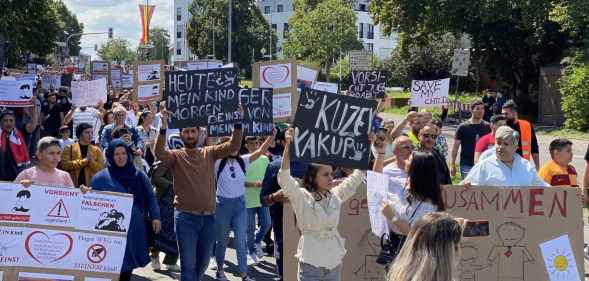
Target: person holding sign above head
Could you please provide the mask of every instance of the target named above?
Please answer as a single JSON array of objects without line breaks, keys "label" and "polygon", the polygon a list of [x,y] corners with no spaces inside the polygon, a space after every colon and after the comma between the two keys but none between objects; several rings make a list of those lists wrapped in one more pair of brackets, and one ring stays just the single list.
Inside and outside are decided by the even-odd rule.
[{"label": "person holding sign above head", "polygon": [[500,126],[495,133],[495,155],[489,157],[476,164],[462,182],[463,185],[488,186],[538,186],[545,187],[549,185],[540,178],[531,163],[516,153],[518,149],[519,134],[514,130],[507,126]]},{"label": "person holding sign above head", "polygon": [[351,175],[338,185],[333,188],[332,167],[328,165],[309,164],[304,177],[302,186],[291,176],[290,167],[290,146],[294,139],[293,129],[289,129],[285,136],[286,142],[282,160],[282,165],[278,175],[278,182],[293,208],[296,215],[298,228],[302,231],[296,256],[298,260],[298,281],[318,280],[327,281],[341,281],[342,260],[346,253],[344,241],[338,231],[338,227],[343,203],[354,195],[366,174],[364,171],[356,170]]},{"label": "person holding sign above head", "polygon": [[[181,263],[181,281],[200,281],[209,263],[210,257],[215,240],[215,217],[216,205],[215,176],[215,161],[229,156],[240,148],[242,137],[242,128],[241,123],[235,123],[230,142],[198,148],[199,132],[199,127],[188,127],[182,128],[180,133],[184,148],[178,149],[166,149],[166,132],[168,127],[169,115],[167,109],[163,109],[160,130],[156,141],[155,154],[156,158],[170,166],[173,172],[175,199],[175,225]],[[240,108],[240,113],[243,113],[243,108]]]},{"label": "person holding sign above head", "polygon": [[76,128],[76,137],[78,141],[72,145],[66,146],[63,152],[61,160],[61,166],[64,170],[69,172],[73,181],[75,186],[87,185],[95,174],[104,168],[104,159],[103,154],[99,147],[91,144],[93,137],[94,129],[89,123],[80,123]]},{"label": "person holding sign above head", "polygon": [[123,264],[121,268],[120,281],[130,281],[133,269],[146,266],[150,262],[148,238],[148,232],[146,222],[151,221],[150,227],[156,235],[161,229],[160,211],[149,178],[142,172],[136,169],[132,162],[132,150],[122,139],[114,139],[109,145],[106,151],[107,167],[99,172],[91,179],[90,186],[94,189],[100,191],[104,191],[128,193],[133,196],[133,203],[130,224],[127,234],[127,241]]}]

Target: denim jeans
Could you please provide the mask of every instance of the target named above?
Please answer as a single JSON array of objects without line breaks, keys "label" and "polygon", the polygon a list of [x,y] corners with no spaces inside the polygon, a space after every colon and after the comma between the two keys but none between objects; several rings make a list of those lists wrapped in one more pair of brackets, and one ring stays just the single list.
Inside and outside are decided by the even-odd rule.
[{"label": "denim jeans", "polygon": [[460,165],[460,167],[461,179],[464,180],[472,168],[474,166],[464,165]]},{"label": "denim jeans", "polygon": [[179,252],[181,268],[181,281],[200,281],[206,270],[210,259],[210,254],[215,241],[215,215],[195,215],[175,210],[175,228],[177,240],[179,248]]},{"label": "denim jeans", "polygon": [[240,274],[247,273],[247,249],[246,244],[247,222],[247,215],[245,201],[245,197],[243,196],[235,198],[224,198],[217,195],[216,219],[215,226],[216,239],[215,258],[220,271],[222,269],[225,259],[226,248],[228,243],[229,233],[230,229],[233,229],[234,235],[234,243],[237,254],[237,258],[239,271]]},{"label": "denim jeans", "polygon": [[298,267],[298,277],[299,275],[298,281],[341,281],[342,266],[341,264],[336,267],[332,269],[323,268],[314,266],[303,262],[299,262]]},{"label": "denim jeans", "polygon": [[[266,234],[271,226],[271,220],[270,215],[269,208],[265,206],[260,207],[247,208],[248,219],[247,232],[247,245],[249,253],[252,254],[255,252],[255,244],[260,244]],[[256,213],[258,216],[260,224],[260,228],[256,232]]]}]

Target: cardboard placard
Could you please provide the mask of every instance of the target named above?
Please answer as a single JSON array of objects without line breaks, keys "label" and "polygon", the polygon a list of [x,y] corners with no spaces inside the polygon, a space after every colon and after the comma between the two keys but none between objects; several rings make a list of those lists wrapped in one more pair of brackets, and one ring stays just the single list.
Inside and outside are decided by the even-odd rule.
[{"label": "cardboard placard", "polygon": [[411,86],[411,97],[410,102],[411,106],[416,107],[433,107],[440,106],[448,104],[448,98],[450,79],[446,78],[447,79],[431,80],[432,81],[413,80]]},{"label": "cardboard placard", "polygon": [[92,61],[90,71],[92,80],[97,80],[103,78],[107,79],[107,82],[110,81],[110,63],[109,63],[105,61]]},{"label": "cardboard placard", "polygon": [[32,100],[34,84],[29,80],[18,80],[0,80],[0,106],[21,107],[26,107],[33,106]]},{"label": "cardboard placard", "polygon": [[235,123],[239,118],[237,111],[238,107],[238,85],[239,73],[236,68],[222,68],[220,69],[184,71],[172,71],[166,72],[165,83],[165,98],[170,120],[170,127],[178,129],[188,127]]},{"label": "cardboard placard", "polygon": [[293,159],[305,162],[311,162],[332,165],[349,168],[367,169],[369,164],[370,146],[368,135],[371,129],[373,116],[377,106],[376,101],[363,99],[340,95],[336,95],[307,88],[303,88],[301,94],[294,123],[294,140],[292,144],[291,155]]},{"label": "cardboard placard", "polygon": [[78,106],[96,106],[100,100],[104,103],[107,101],[107,82],[105,78],[100,79],[88,81],[72,81],[72,85],[71,89],[72,93],[72,104]]},{"label": "cardboard placard", "polygon": [[156,60],[158,61],[138,62],[135,66],[133,73],[134,87],[133,96],[133,100],[143,103],[161,100],[163,92],[164,78],[164,60]]},{"label": "cardboard placard", "polygon": [[[272,135],[274,127],[273,121],[272,94],[272,89],[264,88],[240,88],[238,94],[240,102],[244,109],[244,115],[242,123],[243,134],[246,136],[265,136]],[[220,136],[227,136],[231,134],[233,130],[233,126],[230,124],[224,123],[222,124],[214,124],[208,126],[208,135],[213,137]]]},{"label": "cardboard placard", "polygon": [[[287,59],[285,60],[279,60],[259,62],[254,64],[252,77],[253,81],[253,87],[264,88],[272,88],[274,96],[281,95],[273,98],[274,121],[279,122],[285,121],[290,122],[293,118],[296,111],[296,105],[298,100],[297,87],[297,65],[295,59]],[[290,103],[287,101],[287,97],[290,97]],[[286,107],[290,104],[290,110]]]},{"label": "cardboard placard", "polygon": [[361,98],[370,99],[379,99],[384,98],[386,89],[386,73],[382,71],[378,70],[370,70],[368,71],[351,71],[349,78],[349,84],[347,95]]},{"label": "cardboard placard", "polygon": [[121,76],[121,87],[124,88],[128,89],[129,88],[134,88],[134,78],[132,74],[124,74],[122,75]]},{"label": "cardboard placard", "polygon": [[[342,275],[342,281],[384,281],[386,274],[384,266],[377,264],[376,259],[380,250],[380,238],[372,233],[370,224],[366,194],[364,186],[359,186],[356,194],[342,205],[338,230],[341,235],[345,240],[345,249],[348,251],[343,260]],[[295,216],[290,204],[284,204],[283,220],[284,270],[284,281],[297,281],[297,274],[298,262],[295,256],[300,235],[300,233],[295,221]]]}]

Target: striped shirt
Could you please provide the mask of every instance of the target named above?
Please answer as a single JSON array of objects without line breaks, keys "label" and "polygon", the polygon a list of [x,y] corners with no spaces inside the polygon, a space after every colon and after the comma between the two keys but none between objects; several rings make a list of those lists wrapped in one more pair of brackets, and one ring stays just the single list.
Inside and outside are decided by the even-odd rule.
[{"label": "striped shirt", "polygon": [[102,122],[100,119],[99,111],[96,109],[91,107],[87,107],[85,111],[81,111],[80,108],[76,108],[73,117],[73,131],[74,139],[78,140],[75,135],[76,129],[79,124],[83,123],[87,123],[93,127],[93,139],[95,143],[99,143],[99,133]]}]

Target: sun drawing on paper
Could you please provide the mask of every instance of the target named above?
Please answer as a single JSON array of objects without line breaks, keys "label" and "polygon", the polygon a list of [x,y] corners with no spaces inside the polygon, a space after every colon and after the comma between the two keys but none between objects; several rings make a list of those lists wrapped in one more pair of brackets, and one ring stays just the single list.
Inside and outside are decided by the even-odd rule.
[{"label": "sun drawing on paper", "polygon": [[573,264],[574,257],[569,253],[563,249],[558,249],[553,253],[549,259],[548,269],[550,274],[558,278],[565,278],[572,273],[571,270],[577,270],[569,266]]}]

